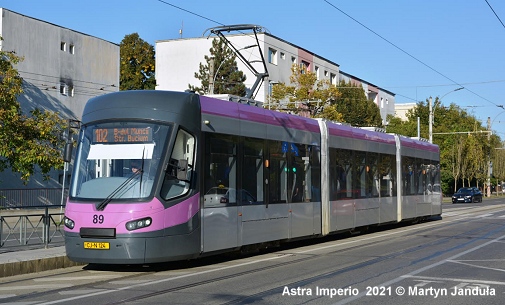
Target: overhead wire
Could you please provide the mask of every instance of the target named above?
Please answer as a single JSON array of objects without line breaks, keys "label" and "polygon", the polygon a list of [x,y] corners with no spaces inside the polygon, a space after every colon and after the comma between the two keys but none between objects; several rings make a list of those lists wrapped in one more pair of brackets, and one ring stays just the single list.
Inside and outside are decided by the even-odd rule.
[{"label": "overhead wire", "polygon": [[[210,21],[222,26],[226,25],[220,22],[204,16],[184,8],[178,6],[163,0],[155,0],[157,1],[164,4],[180,10],[208,21]],[[275,47],[278,51],[295,56],[299,57],[299,54],[291,52],[291,51],[281,48],[280,47],[276,45],[276,46],[258,38],[258,40],[265,44],[267,46]],[[253,56],[258,59],[261,59],[261,57],[257,55],[250,51],[249,56]],[[239,45],[235,43],[236,49],[240,49],[246,46],[239,46]],[[255,38],[251,36],[246,33],[239,31],[240,32],[248,36],[252,39],[254,39]],[[328,68],[328,71],[333,72],[338,72],[331,69]]]},{"label": "overhead wire", "polygon": [[[441,72],[424,62],[405,50],[389,40],[384,37],[372,29],[350,15],[345,12],[332,3],[327,0],[322,0],[325,2],[336,10],[340,12],[369,31],[389,44],[400,51],[419,63],[437,74],[453,83],[455,85],[462,87],[467,91],[478,97],[483,100],[497,107],[505,109],[504,105],[500,105],[488,99],[468,88],[463,86],[465,85],[456,81]],[[198,17],[217,24],[224,26],[225,24],[189,10],[175,5],[166,1],[162,0],[157,0],[157,1]],[[485,0],[488,4],[493,12],[494,12],[496,17],[501,21],[496,13],[487,0]],[[287,50],[278,50],[293,55],[298,56],[298,54],[295,54]],[[411,100],[415,101],[417,100],[400,94],[394,94],[397,95],[402,96]],[[266,41],[261,41],[266,44],[269,45]],[[422,86],[416,86],[419,87],[424,87]]]},{"label": "overhead wire", "polygon": [[[336,10],[340,12],[369,31],[389,44],[400,51],[437,74],[450,81],[455,85],[460,87],[464,87],[462,84],[456,81],[434,68],[424,62],[408,52],[392,42],[376,32],[361,22],[351,16],[327,0],[322,0],[325,2]],[[505,109],[503,105],[499,105],[486,98],[475,92],[467,88],[464,88],[465,90],[486,101],[498,107]]]},{"label": "overhead wire", "polygon": [[488,4],[489,7],[492,11],[501,24],[503,28],[504,27],[505,29],[505,25],[495,11],[491,5],[487,0],[484,1]]},{"label": "overhead wire", "polygon": [[204,16],[188,10],[175,5],[166,1],[160,0],[156,0],[158,1],[165,4],[173,7],[198,17],[204,19],[218,24],[224,26],[225,24],[219,22]]}]

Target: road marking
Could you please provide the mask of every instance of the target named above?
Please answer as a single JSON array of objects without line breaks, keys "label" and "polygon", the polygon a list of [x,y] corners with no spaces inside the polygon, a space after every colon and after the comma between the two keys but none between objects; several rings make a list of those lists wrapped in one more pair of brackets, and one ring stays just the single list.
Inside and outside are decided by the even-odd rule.
[{"label": "road marking", "polygon": [[505,282],[492,281],[480,280],[469,279],[449,278],[444,278],[432,277],[422,276],[408,275],[404,275],[403,278],[414,278],[432,280],[437,281],[441,281],[462,282],[466,282],[483,284],[496,285],[505,285]]},{"label": "road marking", "polygon": [[494,215],[495,214],[488,214],[490,213],[486,214],[474,216],[474,218],[479,218],[490,217]]},{"label": "road marking", "polygon": [[84,295],[77,296],[48,302],[43,303],[39,303],[39,305],[57,304],[94,296],[102,295],[115,292],[137,288],[152,285],[163,283],[192,276],[197,276],[208,273],[230,269],[237,267],[241,267],[257,263],[262,262],[270,261],[286,257],[287,256],[277,256],[253,261],[252,261],[236,265],[222,267],[217,269],[207,270],[195,273],[177,276],[176,277],[157,280],[144,283],[140,283],[128,286],[118,288],[111,290],[100,291]]},{"label": "road marking", "polygon": [[[472,252],[478,250],[491,244],[505,239],[505,235],[501,236],[480,245],[459,253],[448,258],[426,266],[419,269],[413,271],[405,275],[400,276],[396,278],[381,284],[380,284],[374,286],[381,287],[387,287],[391,286],[396,283],[402,281],[405,277],[409,277],[414,276],[420,273],[438,266],[454,260],[462,256]],[[339,305],[346,304],[350,302],[358,299],[366,295],[366,290],[356,295],[342,300],[333,304],[334,305]],[[468,280],[463,281],[468,283]]]},{"label": "road marking", "polygon": [[3,304],[16,305],[29,305],[36,304],[39,302],[37,301],[33,302],[13,302],[5,303]]},{"label": "road marking", "polygon": [[[255,260],[235,265],[230,265],[215,269],[211,269],[198,272],[180,275],[175,277],[162,279],[123,287],[119,287],[113,290],[97,291],[99,292],[92,293],[85,295],[77,296],[38,304],[42,305],[57,304],[90,297],[126,290],[152,285],[168,282],[179,279],[211,273],[212,272],[216,272],[263,262],[276,260],[288,256],[335,247],[347,244],[358,242],[359,241],[350,241],[345,243],[339,243],[335,245],[325,246],[305,251],[299,251],[292,254],[278,256]],[[418,230],[447,223],[455,222],[470,218],[468,215],[459,218],[447,220],[435,221],[433,223],[429,223],[417,225],[409,229],[383,234],[380,236],[376,236],[358,240],[360,241],[379,238],[415,230]],[[414,275],[430,268],[423,268],[416,271],[409,273],[409,275]],[[461,253],[461,255],[454,256],[448,259],[454,259],[471,251],[466,251]],[[446,261],[444,261],[437,263],[426,267],[432,268],[441,264]],[[486,245],[499,240],[499,238],[482,245],[482,247]],[[394,283],[401,280],[403,278],[397,278]],[[481,248],[479,247],[478,247],[469,250],[476,249]],[[505,238],[504,236],[500,238]]]},{"label": "road marking", "polygon": [[448,260],[448,262],[452,262],[453,263],[465,265],[481,269],[493,270],[494,271],[505,272],[505,269],[494,268],[482,266],[477,265],[463,262],[463,261],[452,260]]},{"label": "road marking", "polygon": [[152,280],[119,280],[117,281],[113,281],[109,282],[109,284],[122,285],[143,284],[142,283],[150,282]]},{"label": "road marking", "polygon": [[72,290],[59,292],[60,295],[78,295],[89,294],[94,293],[99,291],[103,291],[106,289],[82,289],[78,290]]},{"label": "road marking", "polygon": [[88,276],[79,276],[73,277],[43,278],[33,279],[33,281],[38,282],[44,282],[63,281],[67,281],[88,280],[101,279],[112,278],[116,278],[121,277],[118,275],[92,275]]},{"label": "road marking", "polygon": [[463,217],[456,219],[437,221],[432,223],[420,224],[407,229],[399,230],[395,232],[389,232],[385,233],[375,236],[366,237],[354,240],[342,242],[335,244],[302,251],[292,252],[295,254],[303,254],[309,252],[321,250],[345,245],[359,242],[371,240],[388,236],[407,232],[412,231],[418,231],[418,230],[438,225],[440,224],[453,222],[463,220],[469,218],[469,216],[463,216]]},{"label": "road marking", "polygon": [[[37,289],[50,289],[67,288],[75,286],[72,284],[45,284],[43,285],[29,285],[17,286],[15,287],[16,290]],[[15,288],[12,287],[0,287],[0,291],[11,291]]]}]

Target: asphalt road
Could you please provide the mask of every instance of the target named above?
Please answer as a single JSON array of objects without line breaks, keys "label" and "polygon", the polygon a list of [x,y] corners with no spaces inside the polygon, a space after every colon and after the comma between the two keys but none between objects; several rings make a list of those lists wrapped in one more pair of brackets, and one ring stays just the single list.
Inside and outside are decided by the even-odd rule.
[{"label": "asphalt road", "polygon": [[75,267],[0,279],[0,303],[21,304],[207,304],[460,304],[505,304],[505,207],[505,199],[485,200],[483,204],[446,204],[441,219],[416,224],[385,227],[358,235],[341,234],[313,242],[299,242],[277,249],[248,256],[225,255],[196,261],[161,264],[153,266],[95,266]]}]

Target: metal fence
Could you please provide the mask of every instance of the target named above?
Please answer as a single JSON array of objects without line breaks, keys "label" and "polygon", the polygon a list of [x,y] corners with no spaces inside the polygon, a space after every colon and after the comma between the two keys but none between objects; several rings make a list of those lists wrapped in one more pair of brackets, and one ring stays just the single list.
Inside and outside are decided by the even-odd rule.
[{"label": "metal fence", "polygon": [[64,214],[62,206],[55,206],[36,206],[13,209],[4,209],[0,211],[0,248],[23,246],[44,246],[47,248],[50,243],[64,244],[63,219]]},{"label": "metal fence", "polygon": [[52,205],[61,206],[59,205],[64,204],[68,195],[68,189],[64,189],[64,196],[62,197],[62,188],[32,189],[25,188],[23,189],[10,189],[0,190],[0,208],[13,208],[28,207]]}]

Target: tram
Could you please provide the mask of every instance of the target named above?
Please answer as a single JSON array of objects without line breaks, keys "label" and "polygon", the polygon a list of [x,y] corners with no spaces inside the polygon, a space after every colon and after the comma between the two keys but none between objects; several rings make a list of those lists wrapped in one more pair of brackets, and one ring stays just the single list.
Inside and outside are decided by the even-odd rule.
[{"label": "tram", "polygon": [[140,264],[189,259],[251,247],[317,237],[364,227],[422,219],[442,213],[441,204],[439,149],[437,145],[405,137],[352,127],[320,119],[312,119],[265,109],[253,101],[241,99],[232,101],[186,92],[154,91],[122,91],[93,98],[86,104],[83,114],[64,221],[66,254],[72,261],[99,264]]}]

